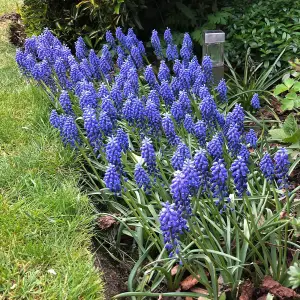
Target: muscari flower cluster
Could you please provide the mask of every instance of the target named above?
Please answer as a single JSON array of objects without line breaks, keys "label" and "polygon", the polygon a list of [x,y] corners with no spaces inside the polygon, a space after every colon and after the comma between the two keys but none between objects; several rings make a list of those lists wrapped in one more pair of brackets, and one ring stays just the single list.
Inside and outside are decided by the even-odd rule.
[{"label": "muscari flower cluster", "polygon": [[[150,195],[156,183],[162,185],[161,165],[167,163],[174,174],[166,188],[170,193],[173,203],[163,203],[160,215],[161,228],[167,250],[171,255],[176,255],[180,247],[179,237],[188,229],[188,220],[192,217],[193,197],[211,197],[222,213],[227,208],[229,193],[235,192],[240,197],[249,192],[247,182],[251,162],[249,148],[255,149],[258,141],[255,131],[251,129],[247,132],[244,126],[245,115],[242,107],[238,104],[227,114],[220,110],[218,105],[228,101],[226,83],[223,79],[213,87],[212,62],[208,56],[204,57],[201,64],[193,53],[193,44],[189,34],[185,33],[180,50],[174,43],[171,31],[168,27],[163,36],[166,46],[164,50],[157,30],[153,30],[151,40],[154,53],[160,61],[158,71],[143,61],[146,54],[144,45],[130,28],[126,34],[118,27],[114,36],[109,30],[106,34],[107,44],[103,46],[100,57],[93,49],[89,50],[81,37],[75,44],[75,55],[47,29],[40,36],[28,38],[25,43],[24,50],[17,50],[16,60],[22,73],[29,78],[36,80],[47,92],[53,101],[58,100],[57,110],[53,110],[50,117],[50,123],[59,131],[65,145],[75,148],[89,146],[93,151],[90,153],[108,165],[103,178],[105,185],[114,195],[120,196],[128,176],[136,183],[136,188]],[[273,157],[266,152],[259,165],[263,176],[271,183],[275,178],[279,187],[286,187],[289,164],[286,149],[280,149]],[[129,151],[142,159],[130,163],[134,166],[131,172],[123,164],[123,157],[130,161]],[[254,94],[251,105],[257,110],[260,106],[258,95]],[[218,96],[214,99],[212,89],[216,89]]]}]

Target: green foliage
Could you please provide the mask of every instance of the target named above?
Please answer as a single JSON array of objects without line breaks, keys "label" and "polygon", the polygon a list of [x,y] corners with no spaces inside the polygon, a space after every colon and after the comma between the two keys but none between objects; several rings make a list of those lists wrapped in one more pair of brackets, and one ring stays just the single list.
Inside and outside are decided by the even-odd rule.
[{"label": "green foliage", "polygon": [[126,28],[135,27],[142,30],[142,26],[139,17],[139,13],[147,7],[144,4],[144,0],[83,0],[76,3],[70,0],[59,1],[57,0],[25,0],[21,10],[21,14],[28,36],[40,34],[45,27],[49,28],[63,41],[70,45],[80,36],[84,37],[87,44],[91,47],[97,48],[102,40],[105,33],[109,28],[113,30],[118,26],[122,26]]},{"label": "green foliage", "polygon": [[282,81],[283,83],[277,85],[274,90],[274,96],[278,96],[278,97],[282,104],[281,108],[283,109],[281,110],[290,110],[300,108],[300,73],[297,69],[298,61],[297,59],[294,63],[290,63],[293,69],[288,73],[283,76]]},{"label": "green foliage", "polygon": [[254,2],[245,12],[234,15],[230,22],[231,25],[227,28],[228,32],[227,38],[228,40],[227,47],[227,51],[231,61],[239,64],[242,63],[244,58],[243,53],[247,48],[251,48],[251,55],[255,61],[262,62],[265,68],[268,68],[276,59],[282,50],[286,48],[286,51],[280,60],[276,64],[278,68],[296,55],[300,48],[300,27],[299,23],[300,17],[300,1],[280,0],[278,1],[266,0],[264,1]]},{"label": "green foliage", "polygon": [[[291,113],[285,120],[281,127],[281,128],[269,130],[269,135],[270,133],[272,139],[275,140],[279,141],[282,143],[299,143],[300,139],[300,127],[299,127],[295,118]],[[299,146],[300,148],[300,143]]]},{"label": "green foliage", "polygon": [[275,61],[269,68],[265,69],[263,67],[263,62],[257,65],[252,59],[250,49],[248,49],[244,59],[243,73],[241,74],[235,70],[229,61],[229,59],[225,56],[226,63],[229,70],[228,74],[225,75],[228,77],[228,90],[229,100],[233,105],[237,102],[243,105],[243,108],[250,109],[250,103],[254,93],[258,93],[260,97],[266,100],[268,95],[271,94],[269,91],[281,78],[286,71],[286,69],[280,71],[275,73],[274,70],[278,61],[279,61],[284,53],[284,51],[280,53],[280,54]]},{"label": "green foliage", "polygon": [[293,290],[294,289],[299,287],[300,285],[300,264],[296,263],[290,267],[288,271],[289,277],[290,275],[289,280],[292,285]]}]

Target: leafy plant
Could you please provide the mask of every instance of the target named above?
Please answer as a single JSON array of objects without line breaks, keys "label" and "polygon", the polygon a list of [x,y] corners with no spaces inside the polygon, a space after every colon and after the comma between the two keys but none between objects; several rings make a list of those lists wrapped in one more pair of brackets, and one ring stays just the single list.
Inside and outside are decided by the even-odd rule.
[{"label": "leafy plant", "polygon": [[300,107],[300,73],[298,70],[297,72],[298,66],[298,60],[295,60],[295,62],[290,62],[290,64],[293,69],[293,70],[283,76],[282,81],[283,83],[277,85],[274,90],[274,96],[278,96],[278,97],[282,104],[281,108],[283,109],[281,110],[289,110],[296,109]]},{"label": "leafy plant", "polygon": [[285,120],[281,128],[269,130],[269,135],[270,133],[272,139],[275,140],[279,141],[283,143],[291,143],[296,144],[294,143],[299,143],[299,150],[300,148],[300,126],[298,125],[296,120],[293,114],[290,114]]},{"label": "leafy plant", "polygon": [[293,289],[294,289],[300,286],[300,265],[297,263],[293,264],[295,265],[290,266],[289,270],[288,271],[289,276],[289,281],[291,282]]},{"label": "leafy plant", "polygon": [[231,20],[230,25],[227,29],[228,33],[227,38],[227,52],[231,61],[240,64],[243,62],[245,49],[251,48],[251,55],[254,60],[263,63],[264,69],[272,65],[282,50],[286,48],[284,55],[275,64],[279,68],[287,64],[288,59],[295,57],[300,48],[300,27],[299,23],[300,17],[300,5],[299,1],[281,0],[278,1],[266,0],[264,1],[254,2],[247,8],[245,12],[235,14]]},{"label": "leafy plant", "polygon": [[[103,47],[100,58],[92,51],[87,50],[81,39],[77,42],[76,57],[65,57],[65,52],[57,46],[58,42],[49,31],[44,31],[44,39],[36,39],[38,49],[47,48],[43,62],[36,55],[36,49],[26,49],[17,53],[17,63],[28,78],[36,80],[46,91],[54,107],[50,119],[51,123],[59,132],[65,145],[72,148],[81,158],[91,195],[110,211],[105,213],[101,210],[98,215],[110,215],[120,223],[115,245],[121,246],[123,236],[133,242],[125,245],[136,251],[135,264],[128,279],[128,292],[114,298],[137,297],[144,299],[159,296],[204,296],[200,293],[176,291],[186,273],[191,274],[206,289],[206,293],[212,299],[224,298],[228,288],[233,299],[237,299],[239,283],[250,276],[253,282],[257,283],[266,275],[270,275],[276,280],[283,282],[287,279],[288,259],[288,248],[300,249],[293,234],[291,210],[299,204],[293,200],[300,187],[285,192],[290,165],[286,149],[271,148],[264,136],[257,138],[253,129],[252,119],[245,117],[245,112],[239,104],[234,107],[226,106],[226,89],[219,90],[218,95],[212,85],[212,62],[207,56],[201,65],[195,60],[184,60],[180,66],[177,60],[162,61],[157,75],[149,64],[133,32],[128,33],[132,44],[125,43],[123,38]],[[182,43],[189,57],[193,57],[190,36],[186,33]],[[151,41],[158,57],[162,55],[158,37],[154,31]],[[111,56],[116,42],[121,48],[116,58]],[[167,288],[168,293],[156,293],[163,285]],[[264,74],[259,81],[266,84],[268,75]],[[28,51],[35,61],[28,64]],[[288,217],[282,218],[281,211],[286,211]],[[170,275],[173,267],[177,268],[176,274]],[[280,200],[284,193],[285,201]],[[54,53],[58,59],[53,61]],[[188,65],[188,73],[184,64]],[[264,129],[264,124],[258,124]]]},{"label": "leafy plant", "polygon": [[237,72],[230,63],[229,58],[225,57],[226,64],[230,71],[225,75],[228,79],[228,88],[229,102],[232,102],[232,106],[233,105],[238,102],[238,103],[242,104],[245,109],[250,109],[250,103],[254,93],[258,93],[260,97],[268,101],[268,97],[271,93],[270,90],[281,78],[287,69],[284,69],[278,72],[275,72],[275,68],[278,62],[281,58],[284,53],[284,49],[278,56],[273,64],[266,69],[263,68],[263,63],[258,64],[253,61],[251,55],[251,50],[250,47],[247,51],[244,60],[243,73]]}]

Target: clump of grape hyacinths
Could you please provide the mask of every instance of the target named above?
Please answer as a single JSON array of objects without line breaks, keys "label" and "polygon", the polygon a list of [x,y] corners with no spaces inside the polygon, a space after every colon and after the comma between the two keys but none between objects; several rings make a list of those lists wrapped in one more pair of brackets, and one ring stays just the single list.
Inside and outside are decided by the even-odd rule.
[{"label": "clump of grape hyacinths", "polygon": [[[64,144],[86,160],[89,176],[97,186],[105,200],[119,201],[119,207],[126,204],[124,200],[139,202],[139,208],[147,215],[152,208],[159,215],[160,227],[167,253],[172,257],[180,257],[180,238],[193,228],[196,219],[209,202],[210,209],[216,209],[218,213],[230,213],[233,203],[229,201],[229,196],[244,198],[260,190],[262,185],[276,184],[280,189],[288,189],[288,172],[290,164],[286,148],[279,149],[274,155],[271,147],[266,147],[264,140],[258,138],[254,130],[247,126],[247,115],[239,103],[228,111],[231,106],[225,79],[214,83],[212,59],[205,55],[201,63],[194,54],[192,39],[186,32],[179,48],[169,28],[163,33],[153,30],[150,40],[153,50],[151,58],[147,59],[144,45],[130,28],[126,33],[119,26],[115,32],[107,31],[104,39],[108,42],[103,47],[100,55],[86,46],[82,37],[75,43],[75,55],[47,29],[41,36],[27,39],[24,50],[17,50],[16,61],[22,74],[30,81],[34,81],[46,92],[55,108],[50,115],[50,122],[60,135]],[[255,110],[260,108],[259,96],[255,94],[250,103]],[[259,149],[270,149],[269,153],[261,154]],[[250,170],[255,172],[257,183],[250,175]],[[156,61],[154,66],[148,62]]]}]

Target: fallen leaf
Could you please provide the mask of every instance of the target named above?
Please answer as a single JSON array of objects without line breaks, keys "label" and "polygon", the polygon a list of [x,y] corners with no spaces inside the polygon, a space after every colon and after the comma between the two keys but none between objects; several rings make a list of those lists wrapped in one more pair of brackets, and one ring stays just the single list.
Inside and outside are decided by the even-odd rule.
[{"label": "fallen leaf", "polygon": [[284,219],[287,215],[287,212],[285,211],[281,211],[280,214],[280,219]]},{"label": "fallen leaf", "polygon": [[193,300],[193,298],[191,297],[186,297],[185,300]]},{"label": "fallen leaf", "polygon": [[251,300],[254,291],[254,287],[253,283],[249,280],[248,280],[244,282],[241,287],[241,294],[239,298],[239,300]]},{"label": "fallen leaf", "polygon": [[180,283],[182,290],[188,290],[190,289],[198,283],[198,279],[191,275],[190,275],[187,277]]},{"label": "fallen leaf", "polygon": [[99,227],[101,228],[99,229],[105,230],[109,228],[116,223],[117,223],[116,219],[111,216],[103,216],[99,218],[98,218],[97,222]]},{"label": "fallen leaf", "polygon": [[171,270],[171,274],[172,276],[176,275],[179,267],[179,265],[175,265]]},{"label": "fallen leaf", "polygon": [[[191,291],[192,292],[201,294],[206,295],[208,296],[209,294],[207,290],[201,288],[195,287],[197,288],[192,288]],[[206,300],[208,299],[207,297],[203,297],[201,296],[196,300]]]},{"label": "fallen leaf", "polygon": [[289,288],[283,286],[278,282],[274,280],[273,280],[271,276],[266,276],[263,281],[261,285],[261,288],[266,290],[275,296],[279,298],[277,299],[299,299],[300,297],[300,295],[298,294],[293,290]]}]

